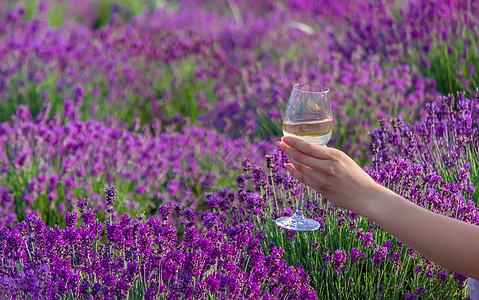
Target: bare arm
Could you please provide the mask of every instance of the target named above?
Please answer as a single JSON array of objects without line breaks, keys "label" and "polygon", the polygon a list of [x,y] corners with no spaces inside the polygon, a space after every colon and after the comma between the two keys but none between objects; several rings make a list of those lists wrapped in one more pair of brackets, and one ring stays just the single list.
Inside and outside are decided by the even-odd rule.
[{"label": "bare arm", "polygon": [[336,205],[353,211],[368,218],[428,259],[443,267],[469,277],[479,279],[479,226],[470,224],[431,212],[407,200],[388,189],[378,184],[366,173],[348,156],[337,149],[314,145],[291,137],[285,137],[278,145],[279,149],[288,155],[292,163],[285,166],[287,170],[297,179],[320,192],[330,201]]}]

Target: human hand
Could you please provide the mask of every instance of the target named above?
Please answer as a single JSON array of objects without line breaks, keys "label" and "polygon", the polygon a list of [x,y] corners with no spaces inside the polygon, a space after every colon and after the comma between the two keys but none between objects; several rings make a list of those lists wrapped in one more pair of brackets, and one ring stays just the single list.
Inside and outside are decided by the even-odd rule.
[{"label": "human hand", "polygon": [[379,194],[385,192],[385,188],[378,184],[356,163],[347,155],[342,151],[324,146],[320,146],[292,137],[283,137],[281,141],[277,143],[277,147],[289,157],[291,164],[284,165],[294,178],[316,190],[337,206],[351,210],[364,216],[374,200],[380,199]]},{"label": "human hand", "polygon": [[433,212],[421,207],[388,189],[378,184],[348,156],[340,150],[312,144],[293,137],[283,137],[281,142],[277,143],[278,148],[288,155],[292,164],[286,164],[286,168],[295,178],[318,191],[335,205],[355,212],[366,217],[426,258],[447,269],[479,280],[479,227],[474,224],[468,223]]}]

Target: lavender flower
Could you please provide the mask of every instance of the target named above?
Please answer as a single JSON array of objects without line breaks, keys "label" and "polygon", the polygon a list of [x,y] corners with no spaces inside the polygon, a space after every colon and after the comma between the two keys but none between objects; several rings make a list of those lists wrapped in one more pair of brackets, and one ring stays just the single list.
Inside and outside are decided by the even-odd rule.
[{"label": "lavender flower", "polygon": [[115,189],[114,187],[110,187],[105,189],[106,196],[105,197],[105,203],[107,208],[107,212],[110,214],[114,212],[115,198],[116,192],[115,194]]},{"label": "lavender flower", "polygon": [[[423,76],[425,69],[441,68],[431,59],[445,42],[449,56],[458,59],[460,68],[440,75],[456,78],[464,88],[474,81],[475,63],[466,53],[477,53],[475,35],[477,6],[447,1],[414,1],[398,8],[392,1],[321,1],[288,0],[280,4],[274,1],[237,0],[224,9],[224,1],[184,0],[172,11],[168,4],[155,8],[153,4],[127,22],[120,16],[132,14],[117,4],[106,27],[93,29],[97,13],[93,4],[81,1],[65,3],[67,26],[51,28],[45,18],[48,8],[59,4],[39,1],[36,15],[30,16],[22,6],[0,3],[0,97],[2,101],[0,132],[0,226],[1,294],[6,297],[49,298],[208,298],[294,299],[323,298],[324,285],[345,299],[353,291],[370,298],[430,297],[434,293],[421,286],[427,279],[428,287],[445,286],[438,297],[449,298],[462,292],[464,277],[445,273],[364,219],[333,206],[313,192],[305,193],[305,211],[322,225],[317,237],[278,230],[270,220],[290,214],[301,189],[283,168],[288,158],[268,148],[270,136],[280,135],[281,108],[286,102],[292,80],[319,81],[333,87],[336,130],[331,143],[366,162],[366,132],[371,132],[372,166],[366,169],[373,178],[417,204],[473,224],[479,224],[479,216],[473,199],[477,199],[476,183],[471,172],[477,168],[477,98],[470,101],[462,95],[431,103],[442,84]],[[234,177],[239,190],[219,187],[217,182]],[[449,44],[450,38],[465,42],[463,52]],[[144,211],[147,217],[131,218],[127,213]],[[384,278],[398,279],[391,289]],[[172,225],[175,220],[184,233],[183,237]],[[102,224],[104,210],[112,217]],[[387,116],[397,118],[389,123],[380,119]],[[254,144],[249,141],[259,137],[267,140]],[[374,276],[388,269],[391,276]],[[100,195],[107,184],[106,195],[103,202]],[[81,23],[70,23],[77,16],[81,16]],[[240,157],[249,157],[240,165]]]},{"label": "lavender flower", "polygon": [[346,257],[347,259],[346,252],[343,250],[335,250],[333,259],[334,261],[334,267],[336,272],[338,273],[342,273],[346,271],[346,266],[344,265],[346,262]]},{"label": "lavender flower", "polygon": [[350,254],[350,258],[352,263],[354,264],[358,262],[358,260],[364,255],[358,249],[354,248],[352,248]]},{"label": "lavender flower", "polygon": [[[304,266],[305,272],[310,273],[316,291],[323,291],[325,286],[339,280],[344,284],[344,290],[348,290],[352,293],[359,285],[350,286],[341,274],[363,274],[353,278],[355,282],[362,281],[371,282],[368,288],[361,289],[361,293],[368,293],[372,296],[381,294],[385,297],[406,297],[408,292],[417,296],[419,286],[409,286],[400,279],[392,288],[389,282],[372,280],[371,274],[386,272],[395,278],[410,278],[404,280],[412,280],[412,276],[417,276],[419,282],[431,281],[431,286],[437,287],[447,284],[455,287],[451,289],[459,293],[464,293],[463,287],[458,287],[453,278],[437,275],[443,270],[425,260],[411,249],[383,231],[367,219],[344,211],[330,204],[324,199],[315,197],[314,193],[305,194],[308,200],[305,209],[309,217],[317,220],[322,224],[320,236],[291,234],[279,228],[270,220],[291,212],[292,198],[297,197],[297,183],[291,180],[284,168],[283,154],[275,150],[265,161],[271,168],[254,167],[248,173],[242,174],[241,183],[237,190],[222,189],[216,193],[209,194],[207,204],[220,215],[213,218],[204,219],[208,227],[230,229],[232,235],[234,226],[243,222],[250,222],[265,235],[263,245],[269,249],[280,246],[284,249],[285,256],[291,264]],[[441,176],[431,171],[423,164],[415,164],[409,159],[395,157],[386,151],[394,151],[393,145],[405,151],[409,158],[415,153],[424,153],[413,148],[403,147],[402,143],[412,143],[414,136],[403,138],[394,131],[402,129],[400,120],[391,127],[385,122],[380,130],[375,131],[384,147],[379,147],[375,157],[382,157],[382,160],[375,158],[372,167],[366,169],[375,180],[391,187],[411,200],[417,201],[426,205],[448,201],[448,212],[454,211],[472,214],[475,210],[469,205],[452,209],[456,203],[463,203],[459,193],[460,184],[446,184]],[[469,178],[464,171],[458,170],[462,185],[469,186]],[[425,271],[412,275],[411,268],[419,268],[425,265],[429,266]],[[421,297],[435,293],[436,289],[425,290]],[[389,139],[391,133],[397,138]],[[458,198],[454,204],[449,200]],[[404,136],[408,132],[404,126]],[[259,215],[256,207],[261,207]],[[342,293],[338,288],[334,293]],[[319,297],[326,296],[318,292]],[[346,227],[341,224],[351,224]]]},{"label": "lavender flower", "polygon": [[[57,214],[64,205],[68,209],[73,209],[77,203],[76,193],[83,198],[90,198],[94,213],[106,212],[108,204],[102,201],[99,195],[106,185],[122,182],[128,183],[115,192],[131,196],[116,202],[116,209],[121,212],[132,211],[152,213],[154,206],[168,203],[181,204],[182,208],[190,207],[195,209],[205,191],[213,189],[219,176],[233,173],[241,168],[241,161],[235,162],[220,153],[224,151],[240,157],[248,151],[252,160],[259,161],[267,146],[253,144],[247,141],[236,142],[211,130],[194,127],[186,127],[180,132],[152,136],[147,133],[131,133],[124,124],[116,122],[109,124],[92,121],[82,121],[76,120],[63,124],[61,120],[53,119],[47,122],[42,115],[31,121],[25,106],[19,112],[14,124],[2,123],[0,134],[3,145],[0,149],[0,169],[4,175],[2,184],[7,188],[16,189],[23,201],[23,208],[13,212],[14,199],[5,196],[2,204],[6,222],[10,225],[17,220],[22,220],[27,213],[43,214],[49,224],[62,224],[65,219]],[[204,162],[214,160],[217,164],[213,168]],[[12,178],[16,178],[25,184],[18,186]],[[5,217],[11,213],[19,215],[15,217]],[[198,152],[198,145],[206,150]],[[144,199],[151,199],[152,203],[145,203]],[[202,182],[209,182],[206,185],[197,186]],[[5,173],[10,175],[8,182]],[[223,166],[219,172],[217,166]],[[188,161],[188,168],[183,164]]]},{"label": "lavender flower", "polygon": [[[79,199],[78,206],[82,213],[83,224],[76,226],[76,213],[66,212],[67,228],[63,229],[45,226],[40,218],[30,215],[13,229],[0,228],[0,241],[2,266],[0,275],[4,283],[1,288],[1,294],[10,297],[20,294],[30,297],[66,297],[71,294],[80,297],[163,297],[168,294],[179,298],[194,295],[201,297],[222,295],[230,298],[259,297],[274,290],[276,295],[293,299],[317,299],[301,269],[287,266],[282,258],[282,251],[273,251],[271,255],[263,254],[259,241],[253,234],[252,224],[246,223],[240,226],[234,235],[224,236],[222,232],[205,228],[201,233],[194,227],[186,229],[183,242],[177,243],[175,228],[166,224],[159,218],[149,218],[145,223],[142,217],[132,218],[126,214],[116,221],[108,221],[103,224],[92,216],[87,199]],[[105,189],[107,205],[112,206],[114,202],[114,187]],[[106,244],[100,241],[106,233]]]},{"label": "lavender flower", "polygon": [[[84,23],[56,29],[49,27],[44,20],[44,3],[39,4],[39,15],[29,20],[18,20],[19,11],[11,11],[7,20],[1,19],[0,40],[5,44],[0,61],[9,61],[16,68],[0,64],[0,70],[6,75],[0,86],[0,94],[6,99],[19,100],[24,99],[30,85],[46,86],[55,107],[59,108],[60,115],[70,120],[92,116],[96,120],[105,120],[115,115],[117,119],[130,123],[137,118],[141,124],[155,123],[156,130],[165,131],[190,119],[205,127],[214,128],[235,137],[246,133],[251,136],[269,137],[280,133],[281,107],[288,97],[291,81],[298,80],[320,81],[334,87],[335,110],[339,119],[344,119],[344,125],[331,143],[343,148],[348,152],[363,155],[357,145],[364,145],[366,132],[376,125],[376,116],[396,111],[406,118],[412,118],[425,101],[436,96],[433,82],[421,76],[418,71],[401,61],[395,61],[392,67],[388,63],[392,52],[398,52],[395,43],[401,44],[402,35],[410,35],[409,31],[396,34],[393,29],[403,27],[391,19],[393,13],[383,14],[382,11],[395,11],[391,3],[368,4],[360,0],[352,5],[330,1],[320,4],[305,4],[301,0],[290,1],[284,6],[273,3],[248,5],[251,1],[243,0],[234,5],[244,8],[240,22],[233,19],[222,8],[222,2],[216,10],[197,1],[184,1],[177,10],[171,11],[164,7],[137,15],[129,22],[123,22],[117,13],[104,28],[93,30],[87,17],[96,15],[91,4],[68,3],[69,11],[79,10]],[[400,10],[407,18],[407,28],[417,28],[422,34],[440,24],[441,30],[446,27],[439,21],[430,26],[413,18],[418,9],[416,4]],[[346,29],[347,34],[336,36],[332,30],[324,30],[318,17]],[[179,75],[177,71],[182,64],[193,68],[191,74]],[[10,82],[23,86],[10,94],[9,89]],[[14,111],[9,107],[2,119],[7,120]],[[375,30],[381,25],[380,35],[363,33]],[[314,40],[326,40],[324,47],[318,47]],[[384,49],[388,57],[386,60],[377,52]],[[349,48],[351,40],[356,40],[354,49]],[[160,82],[152,78],[172,78]],[[295,57],[288,57],[288,51],[296,53]],[[341,41],[345,36],[349,36],[346,44]],[[343,99],[351,99],[346,107]],[[67,18],[73,18],[75,13],[67,14]],[[456,15],[462,19],[468,13]],[[298,23],[297,18],[304,20],[305,24]],[[185,99],[192,105],[182,104]],[[431,16],[421,12],[424,18]],[[375,44],[374,38],[382,41]]]}]

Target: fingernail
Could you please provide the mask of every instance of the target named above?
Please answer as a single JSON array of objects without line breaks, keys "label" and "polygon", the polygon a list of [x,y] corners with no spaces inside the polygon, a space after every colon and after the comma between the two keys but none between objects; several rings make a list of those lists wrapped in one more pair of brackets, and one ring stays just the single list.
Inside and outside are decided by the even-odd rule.
[{"label": "fingernail", "polygon": [[277,140],[276,145],[278,148],[281,143],[281,141],[278,141]]}]

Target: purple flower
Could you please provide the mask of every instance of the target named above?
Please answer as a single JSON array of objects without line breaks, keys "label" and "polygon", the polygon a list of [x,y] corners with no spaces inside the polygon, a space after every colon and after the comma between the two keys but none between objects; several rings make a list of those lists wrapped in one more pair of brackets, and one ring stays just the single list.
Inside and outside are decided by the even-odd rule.
[{"label": "purple flower", "polygon": [[443,270],[443,271],[437,273],[437,277],[440,283],[444,282],[449,276],[447,271]]},{"label": "purple flower", "polygon": [[384,247],[377,247],[373,255],[373,262],[376,267],[377,267],[386,259],[389,249],[390,248]]},{"label": "purple flower", "polygon": [[335,250],[333,258],[335,271],[338,273],[341,273],[345,271],[345,267],[347,267],[343,265],[347,262],[346,261],[347,256],[345,250]]},{"label": "purple flower", "polygon": [[421,265],[417,265],[414,270],[415,273],[418,274],[422,272],[423,271],[423,267]]},{"label": "purple flower", "polygon": [[72,213],[68,212],[65,214],[66,226],[69,227],[74,227],[76,225],[77,217],[77,213]]},{"label": "purple flower", "polygon": [[48,193],[47,197],[48,201],[52,202],[56,202],[59,198],[58,199],[58,195],[56,191],[52,191]]},{"label": "purple flower", "polygon": [[167,186],[168,186],[168,192],[173,195],[174,195],[178,194],[180,186],[180,182],[179,182],[176,180],[170,180]]},{"label": "purple flower", "polygon": [[76,106],[80,106],[82,104],[84,95],[85,95],[85,91],[84,87],[80,84],[78,84],[75,90],[74,101]]},{"label": "purple flower", "polygon": [[135,189],[135,193],[142,195],[142,194],[146,194],[147,192],[145,187],[141,185],[138,185]]},{"label": "purple flower", "polygon": [[363,257],[363,253],[361,253],[358,249],[354,248],[352,248],[350,252],[350,257],[351,261],[353,264],[357,263],[358,260],[362,257]]},{"label": "purple flower", "polygon": [[211,274],[207,277],[206,282],[208,289],[209,290],[213,292],[217,292],[219,288],[219,280],[216,279],[214,275]]},{"label": "purple flower", "polygon": [[326,248],[323,253],[322,256],[322,260],[323,260],[325,264],[329,264],[331,262],[331,258],[330,249],[328,248]]},{"label": "purple flower", "polygon": [[371,232],[365,232],[362,237],[362,241],[364,241],[363,247],[364,246],[366,248],[372,248],[374,244],[373,241],[373,233]]},{"label": "purple flower", "polygon": [[115,198],[116,194],[115,189],[114,187],[110,187],[105,189],[106,196],[105,197],[105,201],[104,201],[107,207],[107,212],[111,214],[112,213],[114,212],[113,208],[115,204]]}]

